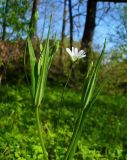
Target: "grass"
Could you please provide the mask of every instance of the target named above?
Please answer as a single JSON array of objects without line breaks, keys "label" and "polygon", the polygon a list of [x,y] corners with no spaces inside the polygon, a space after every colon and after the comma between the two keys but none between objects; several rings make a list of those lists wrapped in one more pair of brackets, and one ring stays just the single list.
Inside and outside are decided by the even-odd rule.
[{"label": "grass", "polygon": [[[116,95],[103,95],[99,96],[93,108],[89,113],[86,118],[82,134],[82,138],[78,144],[78,147],[75,155],[75,159],[82,160],[92,160],[96,159],[107,160],[112,160],[116,159],[121,160],[127,160],[127,127],[126,123],[127,111],[127,99],[125,95]],[[30,96],[29,91],[26,86],[2,86],[0,92],[0,118],[1,116],[0,125],[0,159],[5,160],[39,160],[43,157],[37,134],[35,123],[35,109],[30,106],[29,102]],[[49,154],[49,159],[54,160],[61,160],[64,156],[72,134],[73,128],[73,124],[75,123],[79,108],[80,97],[81,93],[74,89],[66,89],[65,93],[64,102],[61,106],[60,103],[60,99],[62,88],[48,86],[47,90],[46,95],[43,106],[41,106],[41,121],[44,127],[43,134],[46,140],[46,146],[48,150]]]}]

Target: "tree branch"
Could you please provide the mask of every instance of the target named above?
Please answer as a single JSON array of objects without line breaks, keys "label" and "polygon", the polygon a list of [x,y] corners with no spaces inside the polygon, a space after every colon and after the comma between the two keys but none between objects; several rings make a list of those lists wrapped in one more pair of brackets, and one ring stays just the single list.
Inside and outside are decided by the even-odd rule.
[{"label": "tree branch", "polygon": [[108,2],[121,3],[127,3],[127,0],[95,0],[98,2]]}]

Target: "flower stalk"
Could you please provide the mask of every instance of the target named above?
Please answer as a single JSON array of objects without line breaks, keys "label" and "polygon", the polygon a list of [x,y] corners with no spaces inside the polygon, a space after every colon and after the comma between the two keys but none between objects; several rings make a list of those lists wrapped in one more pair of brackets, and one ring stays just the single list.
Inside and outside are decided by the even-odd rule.
[{"label": "flower stalk", "polygon": [[[98,89],[96,92],[95,91],[96,80],[97,78],[98,73],[101,63],[104,53],[105,49],[106,41],[105,41],[103,49],[99,58],[94,68],[93,63],[91,63],[91,64],[88,71],[86,78],[84,82],[84,86],[81,99],[81,110],[78,119],[77,119],[73,133],[70,144],[69,145],[67,151],[65,155],[64,160],[72,160],[74,156],[77,145],[82,133],[82,131],[85,119],[87,114],[93,105],[95,101],[103,86],[103,85],[99,88]],[[96,94],[93,94],[94,92]]]},{"label": "flower stalk", "polygon": [[74,62],[71,66],[70,70],[69,71],[66,82],[62,91],[61,98],[60,105],[62,105],[62,103],[64,100],[64,93],[67,86],[71,77],[72,71],[74,64]]}]

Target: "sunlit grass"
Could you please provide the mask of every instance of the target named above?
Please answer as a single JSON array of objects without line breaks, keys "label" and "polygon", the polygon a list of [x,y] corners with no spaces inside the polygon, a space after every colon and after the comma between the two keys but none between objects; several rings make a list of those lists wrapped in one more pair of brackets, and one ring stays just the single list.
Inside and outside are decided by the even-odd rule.
[{"label": "sunlit grass", "polygon": [[[113,159],[114,157],[118,158],[121,157],[121,159],[126,157],[127,149],[122,147],[126,144],[125,140],[127,132],[126,126],[127,108],[127,99],[125,95],[100,95],[97,99],[93,108],[89,113],[86,118],[83,129],[82,137],[78,144],[78,149],[75,155],[75,159],[78,159],[80,156],[84,160],[87,158],[93,160],[93,157],[105,158],[107,160]],[[0,93],[1,98],[0,101],[0,115],[1,119],[0,124],[1,129],[0,132],[0,141],[1,139],[0,148],[0,158],[7,160],[12,157],[13,158],[18,156],[24,160],[29,157],[29,159],[37,159],[41,160],[42,156],[41,149],[39,144],[39,140],[36,136],[37,134],[35,130],[37,128],[34,124],[35,120],[34,111],[31,107],[29,103],[30,96],[28,93],[29,89],[25,86],[12,86],[8,87],[2,86]],[[44,126],[44,132],[47,136],[46,137],[46,143],[47,149],[52,155],[52,159],[56,159],[59,160],[59,157],[63,158],[68,142],[72,134],[73,129],[73,125],[75,121],[76,111],[79,104],[78,100],[80,99],[81,92],[73,89],[66,89],[63,108],[59,111],[62,111],[60,125],[58,128],[56,122],[58,116],[56,108],[58,104],[58,97],[60,97],[62,88],[58,87],[52,87],[48,86],[47,89],[46,98],[44,102],[44,108],[42,112],[40,109],[40,115],[42,123]],[[54,133],[55,129],[58,132]],[[6,94],[2,94],[6,91]],[[59,140],[57,133],[59,134]],[[124,152],[125,155],[123,155],[123,150]],[[56,139],[58,141],[56,144]],[[56,150],[53,149],[56,148]]]}]

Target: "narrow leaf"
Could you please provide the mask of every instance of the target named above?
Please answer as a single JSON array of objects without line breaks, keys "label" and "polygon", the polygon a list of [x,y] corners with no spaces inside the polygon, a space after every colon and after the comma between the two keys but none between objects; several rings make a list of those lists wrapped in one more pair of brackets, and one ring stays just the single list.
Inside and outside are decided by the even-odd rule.
[{"label": "narrow leaf", "polygon": [[28,43],[28,47],[30,59],[30,63],[31,73],[31,82],[32,86],[31,87],[32,96],[34,99],[35,93],[35,72],[36,58],[34,53],[34,49],[33,48],[32,43],[29,37],[28,37],[27,41]]}]

